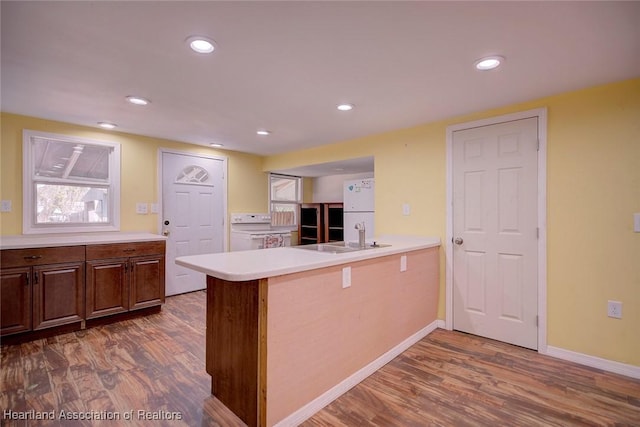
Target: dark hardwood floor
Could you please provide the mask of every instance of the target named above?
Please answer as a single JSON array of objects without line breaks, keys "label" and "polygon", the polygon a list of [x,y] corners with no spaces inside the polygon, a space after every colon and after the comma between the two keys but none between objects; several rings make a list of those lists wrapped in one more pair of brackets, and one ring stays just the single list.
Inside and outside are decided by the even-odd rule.
[{"label": "dark hardwood floor", "polygon": [[[2,346],[0,377],[0,406],[3,426],[62,426],[75,425],[98,426],[234,426],[245,425],[210,395],[210,377],[205,370],[205,314],[206,292],[201,291],[168,298],[160,313],[17,345]],[[32,411],[39,414],[54,412],[55,420],[33,421],[7,420],[6,410],[25,413]],[[102,418],[115,414],[121,420],[71,421],[60,419],[60,410],[71,415],[86,413]],[[132,412],[132,422],[125,419]]]},{"label": "dark hardwood floor", "polygon": [[[213,426],[232,427],[244,425],[210,394],[210,378],[204,369],[205,292],[169,297],[161,313],[18,345],[2,345],[0,363],[0,403],[2,426]],[[305,422],[304,427],[325,426],[559,426],[583,425],[640,426],[640,381],[540,355],[532,351],[456,332],[437,330]],[[121,420],[76,421],[60,420],[60,410],[70,416],[86,413],[99,417],[118,416]],[[34,416],[55,412],[54,420],[8,420],[6,411]],[[132,421],[124,420],[131,410]]]},{"label": "dark hardwood floor", "polygon": [[330,426],[640,426],[640,381],[542,355],[534,351],[471,335],[438,329],[305,422],[303,427]]}]

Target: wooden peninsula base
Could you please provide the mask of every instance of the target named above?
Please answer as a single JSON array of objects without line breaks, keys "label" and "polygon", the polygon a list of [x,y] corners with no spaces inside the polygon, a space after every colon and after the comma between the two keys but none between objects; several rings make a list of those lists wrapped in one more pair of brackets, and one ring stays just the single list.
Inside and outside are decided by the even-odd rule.
[{"label": "wooden peninsula base", "polygon": [[[366,259],[348,258],[336,265],[248,280],[230,280],[207,275],[207,315],[206,368],[212,379],[212,393],[249,426],[297,425],[435,328],[437,316],[439,280],[439,246],[388,254],[380,251],[380,256]],[[299,248],[286,250],[304,252]]]}]

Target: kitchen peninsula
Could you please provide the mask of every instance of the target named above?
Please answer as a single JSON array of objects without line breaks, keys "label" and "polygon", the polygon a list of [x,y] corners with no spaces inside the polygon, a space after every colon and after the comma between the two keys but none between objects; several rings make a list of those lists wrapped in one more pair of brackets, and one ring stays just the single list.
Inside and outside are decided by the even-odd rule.
[{"label": "kitchen peninsula", "polygon": [[297,425],[392,359],[436,327],[439,283],[439,238],[390,237],[381,239],[387,246],[338,253],[291,247],[177,257],[176,264],[205,273],[207,277],[206,369],[212,378],[212,393],[249,426]]}]

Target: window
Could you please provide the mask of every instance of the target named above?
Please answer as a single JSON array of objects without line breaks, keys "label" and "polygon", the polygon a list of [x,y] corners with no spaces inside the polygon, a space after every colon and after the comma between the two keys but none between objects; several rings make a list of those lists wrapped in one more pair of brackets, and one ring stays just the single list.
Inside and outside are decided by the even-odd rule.
[{"label": "window", "polygon": [[297,226],[297,209],[298,205],[301,201],[302,186],[301,185],[302,179],[299,177],[274,174],[270,174],[270,198],[272,226]]},{"label": "window", "polygon": [[24,234],[89,231],[117,231],[119,227],[119,208],[120,144],[88,140],[65,135],[50,134],[26,130],[23,133],[23,230]]}]

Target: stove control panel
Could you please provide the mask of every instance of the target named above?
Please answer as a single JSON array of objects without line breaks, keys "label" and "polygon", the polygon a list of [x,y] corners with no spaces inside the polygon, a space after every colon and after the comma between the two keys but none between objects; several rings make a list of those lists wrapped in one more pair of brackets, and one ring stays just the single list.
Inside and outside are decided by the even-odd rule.
[{"label": "stove control panel", "polygon": [[270,214],[266,213],[231,213],[231,224],[271,224],[271,218]]}]

